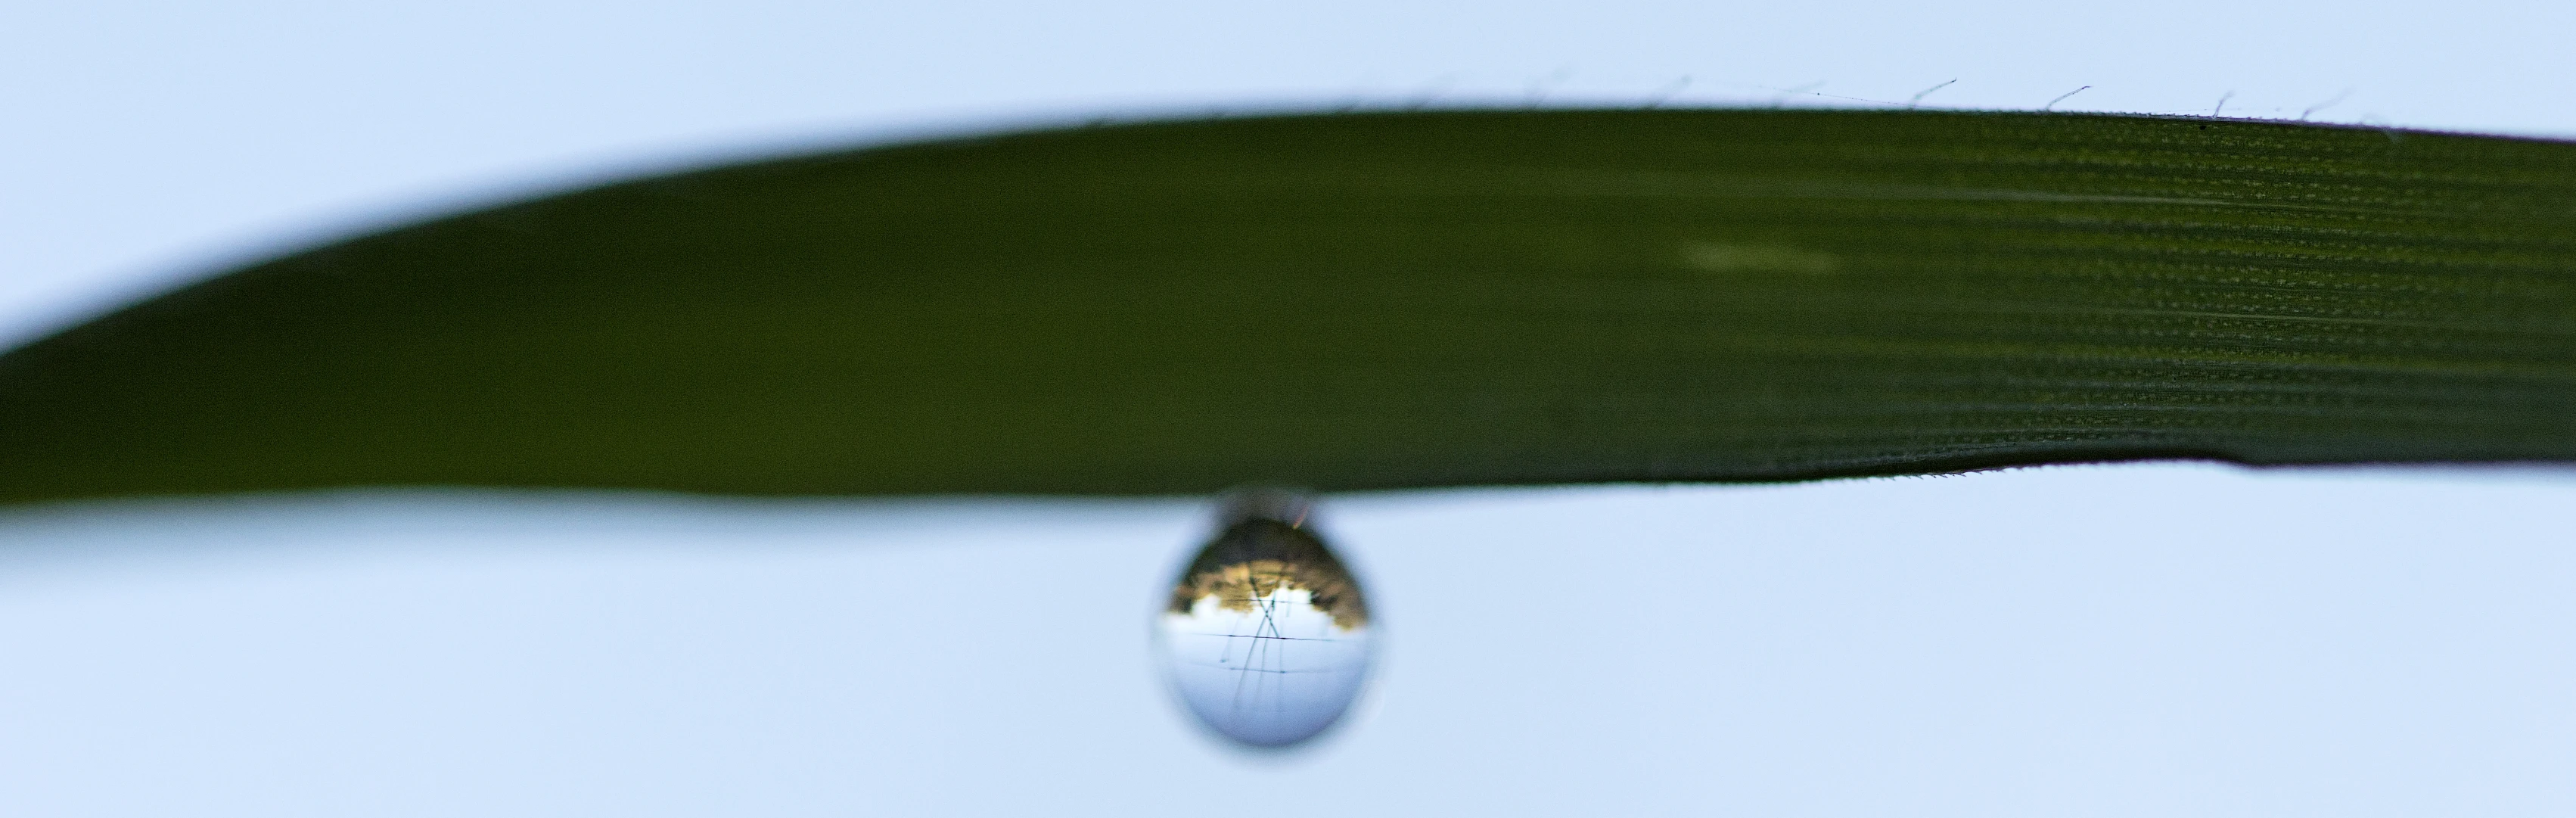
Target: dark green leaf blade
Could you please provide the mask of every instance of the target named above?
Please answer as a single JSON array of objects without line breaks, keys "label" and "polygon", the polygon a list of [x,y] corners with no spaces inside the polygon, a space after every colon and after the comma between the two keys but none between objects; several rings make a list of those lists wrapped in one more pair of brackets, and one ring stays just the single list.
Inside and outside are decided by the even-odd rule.
[{"label": "dark green leaf blade", "polygon": [[1643,480],[1773,480],[2175,455],[2258,463],[2576,460],[2576,144],[2183,118],[1905,112],[1545,111],[1278,117],[1053,131],[854,151],[645,180],[440,220],[267,262],[139,305],[0,357],[0,500],[416,484],[619,487],[764,494],[1203,492],[1254,481],[1332,489]]}]

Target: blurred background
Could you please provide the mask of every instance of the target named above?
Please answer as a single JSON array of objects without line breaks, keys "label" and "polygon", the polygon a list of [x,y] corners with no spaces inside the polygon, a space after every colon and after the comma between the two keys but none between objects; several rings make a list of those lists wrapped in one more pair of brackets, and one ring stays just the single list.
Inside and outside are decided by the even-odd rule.
[{"label": "blurred background", "polygon": [[[1118,814],[1188,808],[1416,812],[1836,815],[2539,814],[2576,809],[2576,556],[2566,549],[2576,481],[2562,470],[2243,470],[2157,463],[1760,487],[1616,487],[1387,493],[1327,498],[1325,524],[1370,586],[1387,643],[1380,683],[1347,728],[1288,757],[1245,757],[1203,736],[1166,700],[1147,660],[1147,615],[1206,523],[1198,500],[761,501],[634,494],[391,490],[0,508],[0,812],[13,815]],[[660,170],[821,148],[1086,121],[1349,108],[1695,105],[2007,108],[2211,114],[2576,137],[2576,6],[2536,3],[1794,4],[518,3],[0,3],[0,347],[20,344],[124,303],[246,261],[418,218]]]}]

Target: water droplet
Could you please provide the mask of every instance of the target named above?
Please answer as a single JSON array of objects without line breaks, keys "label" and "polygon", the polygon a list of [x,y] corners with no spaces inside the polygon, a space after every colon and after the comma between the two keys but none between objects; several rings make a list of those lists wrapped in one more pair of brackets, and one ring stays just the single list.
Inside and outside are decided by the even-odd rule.
[{"label": "water droplet", "polygon": [[1182,572],[1157,623],[1159,653],[1173,688],[1187,708],[1216,733],[1256,747],[1283,747],[1309,739],[1337,722],[1361,692],[1371,661],[1371,619],[1361,587],[1314,529],[1308,500],[1279,492],[1252,492],[1230,497],[1221,513],[1218,532]]}]

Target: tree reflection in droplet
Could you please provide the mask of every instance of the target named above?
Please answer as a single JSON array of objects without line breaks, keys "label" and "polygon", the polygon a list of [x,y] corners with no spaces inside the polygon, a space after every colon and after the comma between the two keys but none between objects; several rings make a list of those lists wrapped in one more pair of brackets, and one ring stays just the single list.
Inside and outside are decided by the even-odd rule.
[{"label": "tree reflection in droplet", "polygon": [[1168,678],[1186,707],[1214,732],[1255,747],[1285,747],[1318,735],[1338,720],[1362,690],[1371,660],[1371,619],[1361,587],[1313,528],[1309,501],[1280,492],[1249,492],[1230,497],[1221,513],[1219,532],[1183,570],[1158,621],[1159,650]]}]

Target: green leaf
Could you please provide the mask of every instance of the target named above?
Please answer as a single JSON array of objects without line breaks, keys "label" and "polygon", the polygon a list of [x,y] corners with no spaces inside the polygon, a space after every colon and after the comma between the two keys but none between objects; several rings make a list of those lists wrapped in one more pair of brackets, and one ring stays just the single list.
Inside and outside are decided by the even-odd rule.
[{"label": "green leaf", "polygon": [[1203,492],[1249,482],[1331,489],[1642,480],[1781,480],[2100,459],[2198,457],[2260,463],[2576,460],[2576,144],[2190,118],[1906,112],[1531,111],[1277,117],[1085,128],[860,150],[649,179],[433,221],[268,262],[146,302],[0,357],[0,501],[393,484],[619,487],[738,493]]}]

